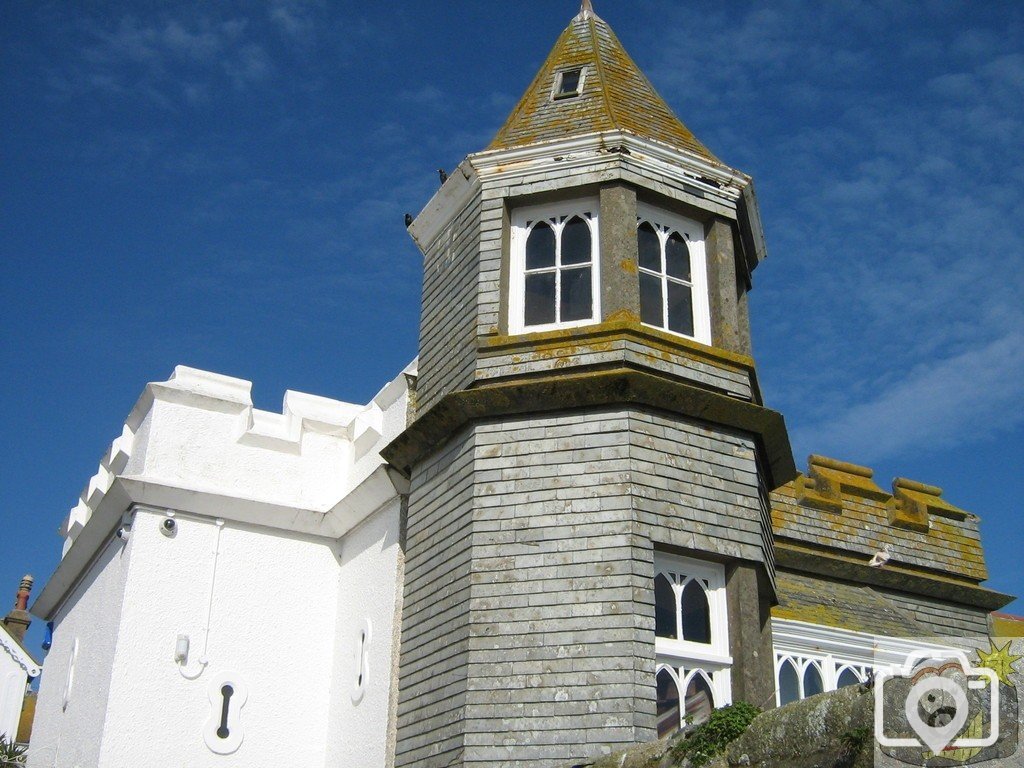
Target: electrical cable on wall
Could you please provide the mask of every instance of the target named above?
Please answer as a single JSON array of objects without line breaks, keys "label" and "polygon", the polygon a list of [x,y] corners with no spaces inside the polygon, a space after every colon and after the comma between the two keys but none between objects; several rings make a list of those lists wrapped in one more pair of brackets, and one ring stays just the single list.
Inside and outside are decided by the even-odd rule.
[{"label": "electrical cable on wall", "polygon": [[198,668],[194,674],[188,674],[185,670],[187,663],[187,658],[184,664],[178,663],[178,671],[185,679],[192,680],[199,679],[209,662],[208,657],[208,650],[213,608],[219,556],[221,536],[225,521],[219,518],[215,520],[216,529],[215,546],[213,553],[213,563],[208,597],[207,612],[204,633],[203,649],[198,661]]}]

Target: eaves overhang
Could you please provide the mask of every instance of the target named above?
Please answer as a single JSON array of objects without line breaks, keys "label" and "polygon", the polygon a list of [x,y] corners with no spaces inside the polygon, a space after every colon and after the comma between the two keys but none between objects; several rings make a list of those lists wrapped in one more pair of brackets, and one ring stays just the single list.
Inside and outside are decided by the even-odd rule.
[{"label": "eaves overhang", "polygon": [[776,567],[847,580],[851,582],[920,595],[992,611],[1003,607],[1014,600],[1013,596],[991,590],[973,582],[951,577],[945,574],[906,566],[891,560],[881,567],[871,567],[864,561],[838,551],[829,551],[810,547],[776,536],[775,541]]},{"label": "eaves overhang", "polygon": [[[768,255],[752,178],[737,170],[694,153],[622,130],[612,130],[546,141],[519,147],[483,151],[468,156],[435,194],[409,227],[410,234],[425,253],[453,219],[470,204],[475,196],[509,198],[530,193],[533,188],[557,189],[564,182],[564,189],[571,189],[583,173],[609,181],[619,179],[674,195],[683,201],[736,222],[747,275]],[[542,180],[533,184],[525,183],[528,179]]]},{"label": "eaves overhang", "polygon": [[0,645],[24,671],[29,678],[36,678],[41,672],[41,665],[16,638],[9,633],[5,626],[0,623]]},{"label": "eaves overhang", "polygon": [[403,475],[382,463],[339,501],[328,508],[319,510],[271,503],[265,501],[220,493],[213,490],[187,487],[157,478],[123,476],[115,479],[32,605],[31,612],[47,621],[51,619],[121,525],[126,515],[136,510],[171,511],[336,540],[343,536],[376,511],[408,490],[408,481]]},{"label": "eaves overhang", "polygon": [[422,459],[439,449],[462,428],[474,421],[505,416],[609,406],[634,406],[649,407],[751,434],[756,438],[767,475],[766,484],[773,489],[793,479],[797,473],[783,416],[776,411],[694,385],[630,368],[618,368],[594,372],[570,373],[509,383],[479,386],[450,393],[418,418],[380,454],[407,477]]}]

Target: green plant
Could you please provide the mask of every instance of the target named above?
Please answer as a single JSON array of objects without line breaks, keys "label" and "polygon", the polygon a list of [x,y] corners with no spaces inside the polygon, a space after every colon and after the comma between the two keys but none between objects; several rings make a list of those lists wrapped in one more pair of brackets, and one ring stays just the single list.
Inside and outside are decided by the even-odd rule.
[{"label": "green plant", "polygon": [[20,745],[0,734],[0,768],[19,768],[24,765],[27,748],[25,745]]},{"label": "green plant", "polygon": [[689,732],[685,738],[674,745],[671,750],[673,759],[679,762],[686,758],[696,768],[707,765],[712,759],[723,752],[727,744],[741,736],[750,724],[762,711],[758,708],[745,702],[739,702],[713,711],[709,719]]},{"label": "green plant", "polygon": [[842,734],[840,738],[841,746],[840,758],[842,762],[841,766],[852,765],[861,751],[872,735],[872,729],[868,727],[860,727],[848,731]]}]

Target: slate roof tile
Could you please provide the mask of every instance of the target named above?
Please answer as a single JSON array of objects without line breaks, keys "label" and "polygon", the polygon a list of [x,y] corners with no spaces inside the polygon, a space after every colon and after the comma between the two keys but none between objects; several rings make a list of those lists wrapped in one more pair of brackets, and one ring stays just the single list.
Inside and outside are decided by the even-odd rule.
[{"label": "slate roof tile", "polygon": [[[675,115],[630,57],[607,23],[587,9],[575,17],[559,38],[540,71],[487,149],[507,149],[537,142],[612,130],[623,130],[691,152],[716,163],[720,162]],[[552,99],[556,76],[561,72],[580,67],[586,67],[582,92],[579,97]]]}]

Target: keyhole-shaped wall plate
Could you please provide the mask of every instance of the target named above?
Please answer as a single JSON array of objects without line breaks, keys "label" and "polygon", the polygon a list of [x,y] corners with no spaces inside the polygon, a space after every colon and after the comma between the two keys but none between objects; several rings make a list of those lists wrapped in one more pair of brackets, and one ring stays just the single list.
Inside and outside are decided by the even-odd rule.
[{"label": "keyhole-shaped wall plate", "polygon": [[211,680],[208,690],[210,706],[209,715],[203,730],[204,741],[210,750],[218,754],[229,754],[235,752],[241,744],[244,736],[241,718],[241,710],[247,699],[247,688],[235,673],[225,672],[216,676]]}]

